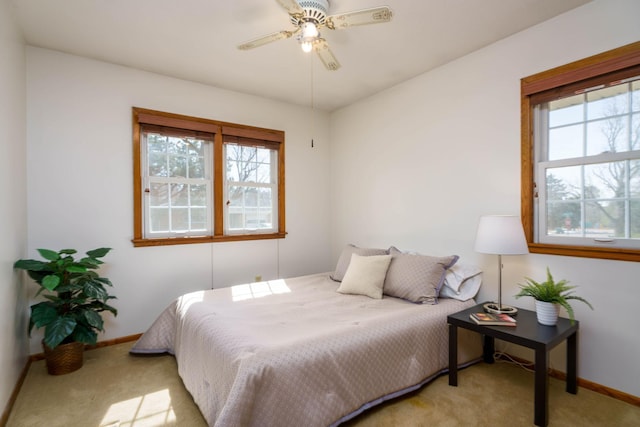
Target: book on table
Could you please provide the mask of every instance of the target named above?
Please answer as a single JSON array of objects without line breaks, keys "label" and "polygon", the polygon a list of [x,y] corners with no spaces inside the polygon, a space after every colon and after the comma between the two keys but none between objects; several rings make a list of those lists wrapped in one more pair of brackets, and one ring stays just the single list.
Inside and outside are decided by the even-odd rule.
[{"label": "book on table", "polygon": [[477,324],[481,325],[506,326],[516,326],[517,322],[514,318],[504,313],[500,314],[487,313],[483,312],[479,312],[470,314],[470,318]]}]

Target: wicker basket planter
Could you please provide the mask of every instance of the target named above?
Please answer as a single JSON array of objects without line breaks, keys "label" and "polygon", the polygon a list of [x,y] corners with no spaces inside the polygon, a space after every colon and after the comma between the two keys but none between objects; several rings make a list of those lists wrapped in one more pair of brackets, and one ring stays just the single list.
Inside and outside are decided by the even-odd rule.
[{"label": "wicker basket planter", "polygon": [[85,252],[87,256],[76,259],[77,249],[64,249],[57,251],[46,249],[37,249],[43,260],[29,259],[20,259],[14,263],[14,268],[24,270],[32,280],[40,286],[36,295],[42,295],[42,300],[31,305],[31,313],[28,330],[29,336],[34,328],[44,330],[43,345],[49,374],[60,375],[75,371],[83,365],[83,355],[84,345],[95,345],[99,332],[104,331],[102,313],[106,311],[117,316],[117,309],[109,304],[110,300],[116,298],[108,293],[106,286],[112,287],[111,280],[100,276],[96,272],[104,262],[100,260],[112,249],[108,248],[99,248]]},{"label": "wicker basket planter", "polygon": [[60,344],[53,349],[49,348],[43,341],[43,346],[45,355],[47,370],[50,375],[61,375],[73,372],[81,368],[83,364],[84,343],[80,342],[73,342],[66,344]]}]

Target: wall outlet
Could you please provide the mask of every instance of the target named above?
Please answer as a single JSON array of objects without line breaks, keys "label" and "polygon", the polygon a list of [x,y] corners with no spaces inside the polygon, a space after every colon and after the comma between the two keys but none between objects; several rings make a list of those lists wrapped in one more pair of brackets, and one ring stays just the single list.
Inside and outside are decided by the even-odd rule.
[{"label": "wall outlet", "polygon": [[256,275],[254,279],[256,279],[253,281],[257,282],[261,282],[262,280],[262,276],[260,275]]}]

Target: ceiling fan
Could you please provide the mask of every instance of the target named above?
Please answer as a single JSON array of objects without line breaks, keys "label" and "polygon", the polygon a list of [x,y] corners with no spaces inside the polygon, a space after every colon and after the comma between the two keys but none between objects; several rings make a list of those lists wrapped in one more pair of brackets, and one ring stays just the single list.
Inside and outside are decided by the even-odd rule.
[{"label": "ceiling fan", "polygon": [[275,0],[289,13],[291,22],[296,28],[292,30],[284,30],[251,40],[237,46],[241,50],[249,50],[278,40],[290,38],[296,35],[296,40],[300,43],[303,51],[308,52],[315,51],[324,65],[328,70],[337,70],[341,66],[331,51],[326,40],[320,36],[319,29],[325,27],[331,30],[342,29],[355,26],[387,22],[391,20],[392,12],[389,7],[384,6],[348,12],[327,16],[329,5],[329,0]]}]

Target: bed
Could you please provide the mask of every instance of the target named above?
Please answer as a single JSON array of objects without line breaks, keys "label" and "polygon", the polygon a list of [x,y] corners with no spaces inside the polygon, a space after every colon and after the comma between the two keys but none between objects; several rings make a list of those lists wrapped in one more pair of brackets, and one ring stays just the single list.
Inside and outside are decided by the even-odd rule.
[{"label": "bed", "polygon": [[[178,298],[166,308],[132,348],[132,354],[170,353],[176,356],[179,375],[210,426],[317,426],[338,425],[376,404],[415,389],[444,372],[448,365],[448,340],[446,316],[476,304],[473,299],[464,301],[448,298],[421,304],[388,295],[378,298],[347,292],[341,289],[348,280],[336,281],[337,270],[332,272],[189,293]],[[464,364],[478,358],[482,354],[477,334],[461,335],[459,362]]]}]

